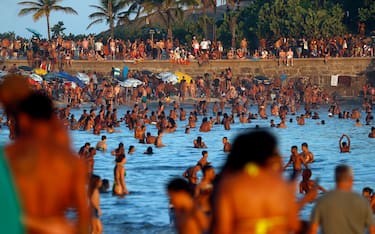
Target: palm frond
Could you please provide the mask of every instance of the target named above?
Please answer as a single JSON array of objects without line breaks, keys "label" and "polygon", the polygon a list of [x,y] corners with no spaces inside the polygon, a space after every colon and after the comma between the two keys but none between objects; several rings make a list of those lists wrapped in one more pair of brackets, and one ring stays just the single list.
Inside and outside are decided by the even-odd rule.
[{"label": "palm frond", "polygon": [[102,23],[104,20],[105,19],[98,19],[94,21],[89,24],[86,29],[88,29],[93,25]]},{"label": "palm frond", "polygon": [[33,8],[27,8],[21,9],[19,13],[18,14],[19,16],[23,16],[29,14],[30,14],[39,10],[40,8],[35,7]]}]

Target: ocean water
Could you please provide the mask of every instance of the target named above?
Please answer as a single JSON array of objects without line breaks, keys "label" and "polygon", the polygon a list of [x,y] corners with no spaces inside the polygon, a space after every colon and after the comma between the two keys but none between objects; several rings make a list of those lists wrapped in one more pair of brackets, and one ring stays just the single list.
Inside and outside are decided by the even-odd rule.
[{"label": "ocean water", "polygon": [[[133,131],[129,131],[123,124],[114,134],[103,133],[107,136],[108,152],[96,152],[94,173],[109,180],[112,187],[113,181],[114,158],[110,153],[120,142],[124,142],[126,150],[131,144],[137,148],[133,155],[127,155],[127,162],[125,166],[127,171],[126,180],[130,195],[120,198],[114,196],[110,193],[101,195],[101,205],[103,213],[101,219],[104,226],[104,233],[161,233],[175,233],[170,224],[168,209],[168,200],[165,188],[166,183],[173,177],[180,176],[186,168],[195,164],[200,159],[202,149],[193,149],[193,141],[197,136],[201,136],[208,147],[209,160],[218,172],[226,159],[226,155],[223,151],[222,137],[227,136],[231,142],[238,133],[256,126],[268,127],[270,118],[274,118],[278,124],[279,118],[270,117],[268,120],[254,120],[250,124],[241,124],[236,117],[236,123],[231,125],[231,131],[225,131],[222,125],[215,125],[209,133],[200,133],[198,129],[191,129],[190,135],[183,132],[188,121],[178,122],[178,130],[172,134],[164,134],[163,142],[167,147],[155,149],[153,155],[143,155],[148,145],[140,144],[133,137]],[[364,186],[375,187],[373,179],[375,175],[374,148],[375,139],[367,138],[371,126],[355,127],[355,120],[332,118],[328,118],[327,106],[323,106],[317,111],[327,124],[319,125],[320,120],[306,119],[304,127],[296,124],[295,116],[287,116],[294,119],[292,123],[287,123],[288,129],[270,129],[278,138],[280,151],[283,156],[283,162],[288,162],[291,146],[296,144],[301,151],[300,143],[307,142],[310,150],[314,153],[316,161],[311,165],[313,179],[319,178],[320,184],[327,189],[334,189],[333,175],[335,166],[342,163],[352,165],[354,173],[354,190],[360,192]],[[76,151],[87,141],[94,145],[100,140],[100,136],[93,135],[92,132],[78,131],[72,131],[71,135],[73,147]],[[338,141],[343,132],[351,137],[351,153],[339,154]],[[3,126],[0,132],[0,143],[5,145],[8,141],[8,129]],[[301,218],[308,219],[313,204],[308,204],[301,212]],[[123,106],[118,108],[120,118],[130,108]],[[150,125],[146,128],[155,136],[157,131],[154,125]],[[83,110],[73,110],[72,113],[78,118]],[[347,105],[340,109],[349,111],[354,107]],[[291,166],[284,174],[287,178],[292,170]],[[203,117],[199,115],[197,126],[198,128]],[[256,108],[251,106],[250,111],[256,112]],[[169,113],[170,106],[166,106],[166,113]],[[362,123],[366,114],[362,112]],[[185,109],[189,109],[189,105]]]}]

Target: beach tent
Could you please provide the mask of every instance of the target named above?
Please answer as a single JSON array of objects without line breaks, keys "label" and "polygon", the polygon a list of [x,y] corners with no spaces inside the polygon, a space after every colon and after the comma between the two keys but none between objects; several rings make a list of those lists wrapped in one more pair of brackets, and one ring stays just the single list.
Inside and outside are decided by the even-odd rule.
[{"label": "beach tent", "polygon": [[85,85],[81,80],[76,77],[69,74],[65,72],[60,72],[56,75],[58,75],[58,78],[64,79],[64,80],[76,83],[79,87],[84,87]]},{"label": "beach tent", "polygon": [[161,72],[163,73],[159,73],[159,76],[163,82],[168,83],[172,83],[173,85],[178,83],[178,79],[177,75],[173,74],[175,73],[167,72]]}]

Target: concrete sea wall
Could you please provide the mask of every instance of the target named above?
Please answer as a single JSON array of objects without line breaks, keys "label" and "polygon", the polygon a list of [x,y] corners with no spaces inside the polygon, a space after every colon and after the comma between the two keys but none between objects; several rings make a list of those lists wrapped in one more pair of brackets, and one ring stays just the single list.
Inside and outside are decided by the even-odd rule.
[{"label": "concrete sea wall", "polygon": [[[343,96],[354,97],[358,96],[363,86],[369,78],[375,79],[375,58],[331,58],[326,65],[322,59],[294,59],[294,66],[278,65],[277,60],[217,60],[211,61],[207,64],[200,65],[196,62],[192,62],[188,65],[183,65],[172,63],[168,61],[148,60],[136,63],[129,61],[114,60],[100,61],[86,61],[74,60],[72,66],[64,70],[73,73],[84,71],[94,71],[102,73],[109,73],[112,67],[122,68],[126,66],[131,70],[142,70],[146,69],[156,73],[167,71],[175,72],[178,71],[186,73],[194,77],[202,75],[205,73],[215,73],[219,74],[227,68],[231,68],[235,77],[242,75],[261,75],[273,78],[284,74],[289,78],[309,78],[313,84],[317,84],[330,92],[336,92]],[[331,75],[335,75],[350,76],[350,86],[340,84],[336,87],[331,87]],[[9,67],[15,64],[18,66],[27,65],[27,61],[23,60],[5,60],[2,65]]]}]

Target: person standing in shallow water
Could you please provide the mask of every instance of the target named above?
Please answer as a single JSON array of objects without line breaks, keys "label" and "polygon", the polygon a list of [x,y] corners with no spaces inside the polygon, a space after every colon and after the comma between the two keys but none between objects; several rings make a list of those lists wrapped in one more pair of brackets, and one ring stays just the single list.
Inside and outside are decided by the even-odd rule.
[{"label": "person standing in shallow water", "polygon": [[127,189],[125,181],[126,171],[124,165],[126,163],[126,159],[125,154],[119,154],[121,155],[117,156],[115,161],[116,163],[116,165],[114,169],[114,177],[113,194],[116,195],[120,195],[120,196],[129,194],[128,190]]}]

